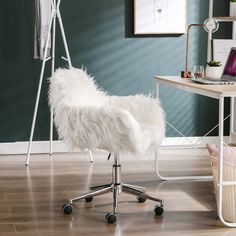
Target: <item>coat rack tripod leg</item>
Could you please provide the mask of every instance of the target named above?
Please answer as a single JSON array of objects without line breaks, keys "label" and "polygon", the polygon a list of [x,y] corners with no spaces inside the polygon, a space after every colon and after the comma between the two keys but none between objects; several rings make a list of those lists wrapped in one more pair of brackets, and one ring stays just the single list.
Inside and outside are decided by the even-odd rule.
[{"label": "coat rack tripod leg", "polygon": [[[58,0],[57,10],[57,14],[60,28],[61,29],[62,37],[65,49],[66,55],[66,61],[67,61],[70,68],[72,67],[72,65],[69,52],[68,47],[68,46],[65,35],[64,30],[63,24],[62,21],[60,12],[59,8],[61,0]],[[91,164],[93,161],[93,156],[91,150],[88,150],[89,155],[90,159]]]},{"label": "coat rack tripod leg", "polygon": [[[51,59],[51,75],[53,76],[55,69],[55,46],[56,30],[56,15],[54,12],[54,18],[52,26],[52,51],[51,56],[52,54]],[[53,147],[52,143],[53,139],[53,112],[51,108],[50,113],[50,155],[52,155],[53,151]],[[56,3],[55,1],[57,0],[53,0],[54,7],[55,5],[56,7]]]},{"label": "coat rack tripod leg", "polygon": [[[47,33],[47,37],[45,47],[41,69],[39,82],[36,99],[33,117],[31,128],[29,143],[28,142],[27,156],[26,160],[25,165],[28,166],[30,158],[31,148],[33,139],[35,124],[37,116],[39,102],[41,91],[42,84],[44,73],[46,61],[50,59],[52,60],[51,63],[51,75],[53,76],[55,69],[55,50],[56,22],[56,18],[58,19],[64,46],[66,54],[66,58],[62,57],[67,61],[69,67],[72,68],[72,65],[70,56],[66,39],[63,25],[59,8],[60,6],[61,0],[51,0],[52,8],[52,13],[49,24],[49,28]],[[52,151],[53,131],[53,112],[51,109],[50,111],[50,155],[52,155],[53,149]],[[52,29],[52,54],[51,58],[47,58],[47,49],[49,45],[50,33]],[[89,150],[90,161],[93,162],[93,157],[91,151]]]},{"label": "coat rack tripod leg", "polygon": [[67,61],[70,68],[72,68],[72,65],[70,56],[68,48],[68,45],[66,39],[63,25],[61,16],[59,8],[61,0],[58,0],[57,9],[57,16],[61,32],[64,46],[66,54],[66,61]]},{"label": "coat rack tripod leg", "polygon": [[52,14],[50,19],[46,42],[45,47],[41,69],[39,81],[37,93],[35,105],[34,110],[33,118],[31,128],[30,137],[28,145],[26,162],[25,165],[27,166],[29,163],[31,149],[34,132],[35,125],[37,114],[39,102],[41,91],[42,84],[45,67],[45,64],[48,59],[50,59],[51,58],[46,58],[47,54],[47,49],[49,45],[49,41],[51,28],[52,26],[52,22],[55,21],[55,14],[53,10],[52,13]]}]

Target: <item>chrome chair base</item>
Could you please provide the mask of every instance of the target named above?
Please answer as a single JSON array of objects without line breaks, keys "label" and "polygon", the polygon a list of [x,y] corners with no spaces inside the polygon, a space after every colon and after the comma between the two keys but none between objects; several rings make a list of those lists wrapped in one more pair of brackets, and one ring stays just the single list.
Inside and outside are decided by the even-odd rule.
[{"label": "chrome chair base", "polygon": [[151,196],[145,192],[145,188],[140,186],[133,185],[127,184],[121,182],[121,166],[119,162],[119,157],[118,155],[114,155],[114,162],[112,170],[112,183],[103,185],[96,186],[89,188],[94,191],[92,191],[78,197],[73,198],[69,200],[69,203],[65,204],[62,209],[65,214],[69,214],[72,213],[73,209],[72,205],[76,201],[80,200],[85,199],[86,202],[91,202],[95,196],[101,195],[109,192],[113,192],[113,212],[106,215],[106,221],[109,223],[115,223],[119,199],[121,192],[125,192],[125,193],[137,196],[137,200],[141,203],[147,200],[147,199],[152,200],[159,203],[160,204],[156,205],[154,210],[157,216],[158,215],[162,215],[164,211],[163,208],[163,202],[161,199],[154,197]]}]

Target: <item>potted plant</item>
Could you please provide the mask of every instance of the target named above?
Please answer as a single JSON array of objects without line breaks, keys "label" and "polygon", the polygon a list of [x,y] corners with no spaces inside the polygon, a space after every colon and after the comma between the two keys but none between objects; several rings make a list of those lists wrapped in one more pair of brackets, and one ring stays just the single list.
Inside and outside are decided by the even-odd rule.
[{"label": "potted plant", "polygon": [[207,77],[211,79],[221,79],[222,70],[221,63],[220,61],[213,61],[215,60],[207,62],[206,71],[205,70],[206,76]]},{"label": "potted plant", "polygon": [[232,16],[236,16],[236,0],[230,0],[230,14],[228,15]]}]

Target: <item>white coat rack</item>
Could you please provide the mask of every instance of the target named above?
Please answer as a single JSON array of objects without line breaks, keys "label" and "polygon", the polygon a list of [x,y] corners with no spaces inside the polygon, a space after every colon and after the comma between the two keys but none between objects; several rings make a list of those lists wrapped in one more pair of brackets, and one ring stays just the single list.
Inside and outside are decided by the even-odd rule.
[{"label": "white coat rack", "polygon": [[[66,60],[68,64],[69,68],[72,68],[72,65],[70,56],[66,39],[64,29],[60,12],[59,8],[60,6],[61,0],[49,0],[51,1],[52,9],[51,17],[49,23],[49,29],[48,29],[46,41],[44,51],[43,58],[40,75],[37,93],[32,122],[29,143],[28,142],[27,156],[25,164],[27,166],[28,166],[30,158],[31,148],[33,139],[35,124],[37,116],[39,102],[41,91],[42,84],[46,62],[51,59],[51,75],[53,76],[55,69],[55,50],[56,28],[56,17],[58,20],[65,50],[66,56],[66,58],[62,56],[62,59]],[[53,140],[53,112],[51,109],[50,114],[50,148],[49,152],[51,156],[53,152],[52,142]],[[50,36],[52,32],[51,51],[51,56],[47,58],[47,50],[49,45],[50,37]],[[90,161],[93,162],[93,158],[90,150],[89,149]]]}]

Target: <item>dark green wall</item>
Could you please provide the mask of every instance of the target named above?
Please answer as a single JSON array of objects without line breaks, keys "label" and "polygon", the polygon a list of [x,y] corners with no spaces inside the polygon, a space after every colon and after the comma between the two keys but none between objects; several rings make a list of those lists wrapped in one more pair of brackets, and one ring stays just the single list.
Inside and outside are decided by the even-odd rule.
[{"label": "dark green wall", "polygon": [[[177,75],[184,67],[185,43],[185,35],[170,37],[136,37],[132,34],[133,18],[133,0],[62,0],[61,7],[61,12],[73,65],[79,67],[84,64],[90,73],[94,75],[98,84],[106,89],[110,94],[123,95],[154,92],[155,85],[153,75]],[[0,142],[21,141],[28,140],[29,136],[34,105],[37,89],[41,63],[33,59],[34,13],[34,0],[0,0],[0,113]],[[218,111],[216,101],[169,88],[161,87],[161,98],[170,122],[174,124],[187,135],[200,135],[217,122]],[[47,81],[45,80],[43,86],[35,132],[35,140],[47,140],[49,135],[49,112],[47,102]],[[206,33],[201,29],[194,29],[191,34],[190,65],[206,63]],[[188,23],[202,23],[208,14],[208,0],[188,0]],[[215,5],[215,15],[228,15],[228,3],[224,0],[216,0]],[[58,33],[57,48],[57,60],[64,52],[61,39]],[[225,26],[218,32],[218,36],[229,35],[229,27]],[[48,64],[46,70],[46,78],[50,75],[50,65]],[[168,129],[167,136],[176,136],[174,132]],[[61,62],[56,66],[62,66]]]}]

